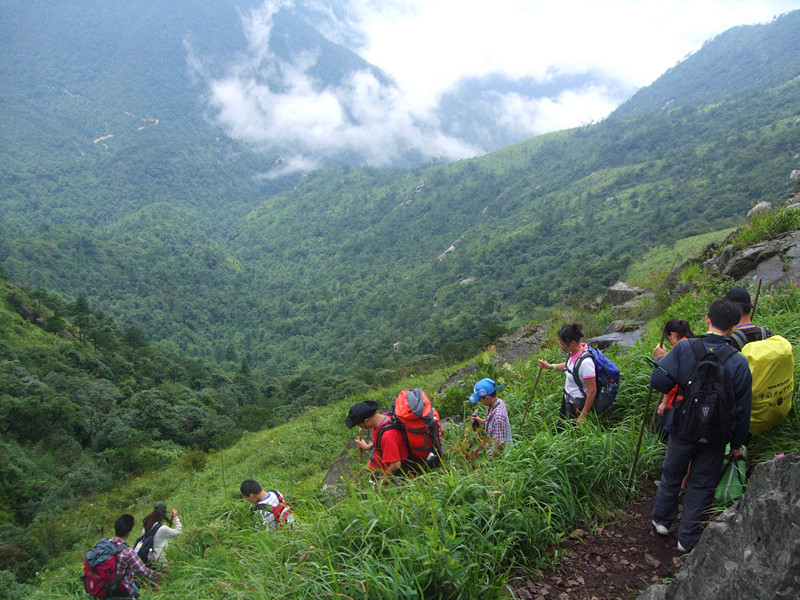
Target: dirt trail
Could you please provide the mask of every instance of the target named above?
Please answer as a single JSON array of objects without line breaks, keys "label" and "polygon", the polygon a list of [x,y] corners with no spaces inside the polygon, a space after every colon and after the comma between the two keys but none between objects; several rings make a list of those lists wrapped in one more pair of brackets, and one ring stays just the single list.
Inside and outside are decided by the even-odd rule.
[{"label": "dirt trail", "polygon": [[650,513],[656,488],[654,482],[649,480],[640,496],[625,508],[619,517],[592,533],[576,530],[560,547],[561,559],[555,570],[545,568],[540,577],[530,579],[514,589],[515,596],[524,600],[611,600],[637,598],[641,590],[663,578],[672,577],[682,565],[683,554],[677,550],[676,535],[660,536],[655,533],[651,524]]}]

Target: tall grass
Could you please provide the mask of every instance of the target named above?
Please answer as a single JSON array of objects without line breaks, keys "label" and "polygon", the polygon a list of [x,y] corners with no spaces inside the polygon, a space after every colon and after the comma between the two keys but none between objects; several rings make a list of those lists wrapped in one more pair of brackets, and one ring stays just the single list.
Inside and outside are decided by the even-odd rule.
[{"label": "tall grass", "polygon": [[755,214],[749,222],[739,230],[733,241],[734,247],[743,248],[762,241],[775,238],[779,234],[800,229],[800,209],[794,208],[781,207],[772,210]]}]

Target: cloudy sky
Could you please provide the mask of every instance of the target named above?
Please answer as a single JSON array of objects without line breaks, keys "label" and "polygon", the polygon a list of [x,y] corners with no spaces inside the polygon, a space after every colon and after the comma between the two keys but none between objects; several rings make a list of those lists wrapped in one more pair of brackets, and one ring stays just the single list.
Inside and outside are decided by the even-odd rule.
[{"label": "cloudy sky", "polygon": [[[602,119],[639,87],[646,86],[713,36],[737,25],[769,22],[775,16],[800,7],[800,0],[558,0],[496,0],[490,3],[455,0],[341,0],[336,14],[328,8],[332,1],[301,0],[330,18],[317,20],[320,31],[330,39],[345,46],[394,78],[395,86],[382,85],[366,70],[339,84],[322,89],[307,73],[317,57],[305,54],[288,63],[271,58],[267,49],[272,24],[271,15],[282,6],[291,6],[291,0],[268,0],[257,10],[242,13],[242,26],[250,45],[224,76],[209,81],[210,102],[220,122],[233,136],[267,146],[275,144],[286,149],[286,167],[306,169],[325,162],[326,158],[347,155],[376,166],[391,164],[410,149],[421,149],[428,156],[450,160],[481,154],[488,149],[473,137],[462,135],[443,122],[442,99],[464,80],[498,75],[510,81],[544,84],[565,76],[591,74],[590,82],[543,97],[505,89],[491,95],[491,105],[485,105],[486,115],[497,128],[512,128],[519,139]],[[281,78],[280,92],[267,85],[267,79]]]}]

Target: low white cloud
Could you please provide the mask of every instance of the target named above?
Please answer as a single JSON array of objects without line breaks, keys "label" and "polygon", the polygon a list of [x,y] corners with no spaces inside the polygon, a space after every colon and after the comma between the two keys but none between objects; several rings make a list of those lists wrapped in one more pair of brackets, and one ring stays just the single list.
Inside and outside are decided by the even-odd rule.
[{"label": "low white cloud", "polygon": [[[319,57],[311,52],[282,61],[268,52],[274,12],[292,0],[268,0],[258,9],[241,15],[248,46],[222,78],[208,78],[209,102],[217,120],[231,136],[285,152],[279,169],[305,168],[341,159],[380,166],[394,164],[406,154],[454,159],[477,155],[485,150],[441,132],[441,100],[465,81],[500,75],[507,81],[550,82],[556,77],[592,75],[593,83],[541,97],[524,96],[521,92],[498,94],[494,111],[497,127],[525,135],[534,135],[601,120],[617,107],[635,88],[647,85],[706,40],[735,25],[768,21],[775,15],[800,7],[800,1],[776,0],[609,0],[599,3],[594,0],[500,0],[494,3],[465,3],[461,0],[349,0],[335,12],[318,0],[296,0],[307,7],[315,2],[323,32],[387,73],[395,83],[381,83],[369,69],[357,72],[337,84],[324,87],[309,74]],[[450,122],[448,131],[460,130]]]}]

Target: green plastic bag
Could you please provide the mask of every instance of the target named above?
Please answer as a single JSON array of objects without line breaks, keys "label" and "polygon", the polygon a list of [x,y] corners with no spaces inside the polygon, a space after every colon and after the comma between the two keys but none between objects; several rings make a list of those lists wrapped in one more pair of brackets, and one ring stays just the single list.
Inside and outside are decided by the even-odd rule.
[{"label": "green plastic bag", "polygon": [[[729,506],[743,496],[746,485],[746,451],[743,446],[743,455],[738,459],[731,457],[726,458],[722,471],[722,476],[716,489],[715,494],[715,500],[718,505],[725,506]],[[726,454],[730,452],[729,445],[726,449]]]}]

